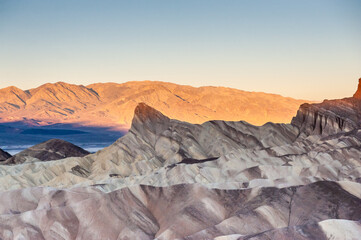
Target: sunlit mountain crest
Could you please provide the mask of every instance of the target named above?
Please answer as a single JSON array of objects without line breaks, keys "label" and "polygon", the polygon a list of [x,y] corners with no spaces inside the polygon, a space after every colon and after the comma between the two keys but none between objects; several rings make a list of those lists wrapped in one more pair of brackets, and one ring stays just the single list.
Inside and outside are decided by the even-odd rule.
[{"label": "sunlit mountain crest", "polygon": [[132,120],[134,109],[138,103],[143,102],[161,111],[172,118],[193,123],[202,123],[206,121],[220,119],[230,121],[236,121],[243,120],[256,125],[261,125],[267,122],[273,122],[288,123],[296,113],[299,105],[307,101],[294,99],[273,94],[258,92],[248,92],[236,89],[221,87],[194,87],[164,82],[147,81],[129,82],[121,84],[111,83],[99,83],[86,86],[76,85],[60,82],[52,84],[48,83],[36,88],[24,91],[15,87],[0,89],[0,122],[26,121],[36,125],[46,125],[56,123],[78,123],[83,125],[102,126],[109,126],[120,129],[129,129]]}]

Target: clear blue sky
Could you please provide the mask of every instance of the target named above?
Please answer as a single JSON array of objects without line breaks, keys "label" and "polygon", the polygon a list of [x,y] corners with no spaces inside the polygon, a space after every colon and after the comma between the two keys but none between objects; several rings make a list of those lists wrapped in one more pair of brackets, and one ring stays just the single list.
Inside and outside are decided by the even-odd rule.
[{"label": "clear blue sky", "polygon": [[169,0],[95,1],[91,0],[53,1],[0,0],[0,88],[13,85],[26,89],[38,86],[46,82],[62,81],[85,85],[96,82],[123,82],[131,80],[158,80],[197,86],[208,85],[227,86],[250,91],[260,91],[276,93],[297,98],[321,100],[349,96],[356,90],[357,82],[361,75],[361,0],[236,0],[203,0]]}]

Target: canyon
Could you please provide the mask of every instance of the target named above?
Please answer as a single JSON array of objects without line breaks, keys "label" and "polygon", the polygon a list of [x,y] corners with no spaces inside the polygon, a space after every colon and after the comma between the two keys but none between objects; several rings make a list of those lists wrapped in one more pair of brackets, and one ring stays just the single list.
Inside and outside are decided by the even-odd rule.
[{"label": "canyon", "polygon": [[[95,153],[82,156],[74,156],[53,160],[35,159],[0,165],[0,235],[3,239],[230,239],[358,239],[361,233],[361,105],[360,86],[354,96],[349,98],[302,104],[289,123],[266,123],[258,127],[245,121],[212,120],[197,124],[169,116],[159,108],[150,105],[146,102],[135,103],[128,133],[109,146]],[[84,95],[89,96],[90,92],[84,89]],[[101,90],[92,87],[100,95]]]}]

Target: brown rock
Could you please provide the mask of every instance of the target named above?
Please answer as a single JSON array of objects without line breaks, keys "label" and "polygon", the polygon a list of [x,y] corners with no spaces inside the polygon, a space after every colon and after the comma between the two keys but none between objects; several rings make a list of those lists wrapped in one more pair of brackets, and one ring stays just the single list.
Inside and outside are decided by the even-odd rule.
[{"label": "brown rock", "polygon": [[355,98],[361,99],[361,77],[359,80],[358,88],[354,95],[352,96]]},{"label": "brown rock", "polygon": [[17,154],[12,157],[8,158],[3,164],[19,164],[24,162],[28,160],[33,160],[48,161],[61,159],[69,157],[82,157],[89,154],[89,152],[73,144],[63,140],[57,139],[52,139],[36,145],[24,150]]}]

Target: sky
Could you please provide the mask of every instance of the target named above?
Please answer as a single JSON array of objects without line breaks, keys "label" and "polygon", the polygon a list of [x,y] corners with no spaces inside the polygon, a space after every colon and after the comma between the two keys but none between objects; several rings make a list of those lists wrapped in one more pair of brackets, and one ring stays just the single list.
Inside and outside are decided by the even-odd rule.
[{"label": "sky", "polygon": [[305,0],[301,1],[277,0],[146,0],[113,1],[75,0],[52,1],[44,0],[0,0],[0,88],[13,85],[25,90],[45,83],[62,81],[70,83],[87,85],[98,82],[119,82],[149,80],[157,80],[195,86],[226,86],[248,91],[259,91],[279,94],[300,99],[317,100],[339,98],[351,96],[355,92],[361,72],[361,0]]}]

